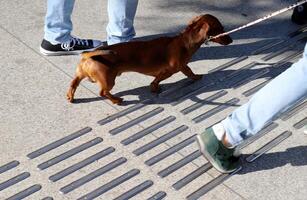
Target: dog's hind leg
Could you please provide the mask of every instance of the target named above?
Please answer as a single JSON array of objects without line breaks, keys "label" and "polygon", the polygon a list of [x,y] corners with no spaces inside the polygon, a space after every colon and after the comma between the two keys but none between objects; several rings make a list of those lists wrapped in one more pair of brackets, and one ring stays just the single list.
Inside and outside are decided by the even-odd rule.
[{"label": "dog's hind leg", "polygon": [[202,78],[202,75],[196,74],[192,73],[194,72],[188,67],[190,66],[185,65],[187,66],[185,66],[181,68],[181,72],[189,78],[191,78],[193,80],[198,80]]},{"label": "dog's hind leg", "polygon": [[105,90],[101,90],[100,93],[101,96],[104,97],[105,97],[111,100],[113,104],[116,104],[120,105],[122,103],[123,99],[124,98],[117,97],[111,94],[109,91]]},{"label": "dog's hind leg", "polygon": [[82,80],[83,79],[86,77],[77,69],[77,72],[75,77],[72,81],[70,85],[70,87],[67,93],[67,100],[71,102],[73,102],[75,92],[77,88]]},{"label": "dog's hind leg", "polygon": [[108,73],[107,77],[102,73],[101,72],[97,81],[101,89],[100,92],[100,96],[105,97],[112,101],[113,104],[121,104],[123,100],[122,98],[118,97],[115,96],[110,93],[111,90],[115,84],[115,82],[116,74],[114,74]]}]

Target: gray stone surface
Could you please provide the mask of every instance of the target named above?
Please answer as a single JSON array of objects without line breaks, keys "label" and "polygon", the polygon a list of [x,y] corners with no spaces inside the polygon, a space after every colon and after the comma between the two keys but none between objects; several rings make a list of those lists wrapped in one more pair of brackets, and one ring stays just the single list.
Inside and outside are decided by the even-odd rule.
[{"label": "gray stone surface", "polygon": [[[253,92],[253,88],[286,69],[285,65],[274,68],[272,64],[278,63],[284,60],[289,64],[298,59],[304,45],[299,39],[306,36],[305,29],[294,36],[288,34],[302,28],[290,23],[290,11],[248,29],[232,34],[234,41],[230,46],[209,45],[200,47],[189,66],[197,73],[205,74],[202,80],[193,83],[178,73],[162,83],[162,93],[154,95],[149,92],[148,86],[153,78],[133,73],[124,74],[117,79],[116,85],[112,91],[126,100],[123,106],[115,106],[98,96],[98,87],[86,81],[82,82],[76,94],[79,103],[69,104],[64,97],[73,75],[80,56],[45,57],[39,54],[39,46],[42,38],[46,2],[37,0],[29,2],[22,2],[13,0],[0,2],[0,44],[1,66],[0,81],[0,190],[0,199],[5,199],[16,195],[32,199],[41,199],[49,197],[56,199],[77,199],[88,194],[95,195],[99,199],[112,199],[123,197],[140,200],[159,196],[165,199],[219,199],[223,200],[234,199],[306,199],[306,137],[299,126],[293,126],[307,117],[306,101],[296,110],[276,120],[277,127],[263,135],[242,149],[243,157],[243,169],[234,175],[222,175],[210,166],[199,153],[193,135],[221,120],[234,109],[248,100]],[[286,6],[295,1],[223,1],[213,2],[205,0],[189,1],[184,0],[164,1],[144,1],[139,2],[135,25],[138,39],[146,39],[180,31],[192,17],[199,14],[210,13],[218,17],[228,30],[249,22],[271,12]],[[73,35],[104,40],[107,21],[106,1],[97,0],[93,1],[78,0],[73,15],[74,28]],[[247,163],[244,159],[285,131],[291,131],[293,134],[251,163]],[[85,164],[86,159],[107,148],[113,148],[114,152],[100,158],[96,161]],[[50,144],[52,148],[32,160],[26,155]],[[65,169],[75,169],[56,182],[52,182],[49,177]],[[85,180],[80,186],[66,194],[62,194],[63,188],[78,180]],[[72,140],[65,140],[64,138],[86,127],[90,127],[90,131]],[[52,159],[58,161],[53,165],[41,171],[37,166]],[[240,100],[234,106],[220,107],[233,98]],[[161,111],[146,120],[143,115],[157,109]],[[225,92],[216,99],[208,101],[216,92]],[[134,153],[145,145],[150,146],[141,154]],[[167,123],[159,124],[166,117],[176,117]],[[100,142],[89,144],[85,149],[83,144],[96,139]],[[97,122],[111,116],[109,121],[102,125]],[[141,107],[125,114],[120,114],[135,106]],[[258,74],[255,79],[245,83],[245,79]],[[174,133],[174,129],[186,126],[182,130]],[[130,176],[126,173],[132,170],[131,178],[121,179]],[[137,124],[130,123],[141,117]],[[217,67],[224,67],[217,72]],[[154,100],[148,103],[148,99]]]}]

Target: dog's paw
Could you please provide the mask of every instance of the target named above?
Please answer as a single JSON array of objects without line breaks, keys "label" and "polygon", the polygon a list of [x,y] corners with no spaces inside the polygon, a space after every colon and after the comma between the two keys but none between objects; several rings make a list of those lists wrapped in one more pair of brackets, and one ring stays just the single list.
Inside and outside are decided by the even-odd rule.
[{"label": "dog's paw", "polygon": [[67,94],[66,97],[69,102],[72,103],[74,99],[72,95],[71,94]]}]

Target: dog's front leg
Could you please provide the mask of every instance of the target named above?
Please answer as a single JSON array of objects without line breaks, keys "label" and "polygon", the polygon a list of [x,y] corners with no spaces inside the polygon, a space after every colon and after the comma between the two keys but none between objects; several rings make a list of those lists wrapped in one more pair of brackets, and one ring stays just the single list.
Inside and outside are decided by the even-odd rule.
[{"label": "dog's front leg", "polygon": [[186,66],[182,67],[181,72],[185,75],[193,80],[198,80],[202,78],[202,75],[198,74],[194,74],[192,70],[190,69],[188,65],[184,65]]}]

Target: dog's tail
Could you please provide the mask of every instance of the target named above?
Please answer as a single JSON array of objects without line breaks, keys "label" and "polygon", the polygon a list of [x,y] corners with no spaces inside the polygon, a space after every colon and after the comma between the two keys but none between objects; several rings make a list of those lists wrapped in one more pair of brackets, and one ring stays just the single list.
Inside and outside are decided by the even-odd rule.
[{"label": "dog's tail", "polygon": [[81,55],[83,59],[87,59],[93,57],[93,56],[106,55],[115,54],[115,52],[111,50],[97,50],[93,51],[83,52]]}]

